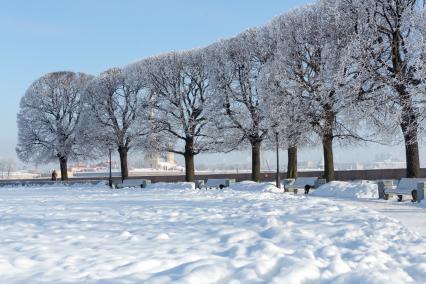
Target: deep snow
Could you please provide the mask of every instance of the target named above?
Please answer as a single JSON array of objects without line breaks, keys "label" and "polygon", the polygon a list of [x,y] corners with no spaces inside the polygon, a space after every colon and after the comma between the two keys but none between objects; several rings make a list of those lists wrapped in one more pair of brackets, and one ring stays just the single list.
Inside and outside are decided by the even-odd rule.
[{"label": "deep snow", "polygon": [[163,189],[159,185],[143,189],[111,190],[103,186],[78,188],[58,187],[0,189],[0,283],[75,282],[98,283],[226,283],[422,283],[426,277],[426,243],[420,235],[407,229],[398,221],[366,208],[360,202],[346,203],[322,198],[295,196],[289,194],[261,192],[271,190],[270,185],[252,185],[248,183],[234,186],[237,190],[193,190],[184,185]]},{"label": "deep snow", "polygon": [[317,189],[312,192],[311,196],[332,197],[344,198],[351,199],[359,199],[378,198],[378,187],[376,183],[368,181],[349,182],[337,181],[332,181],[321,186]]}]

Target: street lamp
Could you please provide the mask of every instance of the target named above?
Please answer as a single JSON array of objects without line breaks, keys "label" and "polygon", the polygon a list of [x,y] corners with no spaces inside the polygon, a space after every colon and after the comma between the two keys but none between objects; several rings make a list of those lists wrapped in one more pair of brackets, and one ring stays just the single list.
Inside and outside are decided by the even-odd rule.
[{"label": "street lamp", "polygon": [[279,188],[280,188],[280,179],[279,162],[279,138],[278,131],[275,132],[276,144],[276,161],[277,165],[276,174],[276,187]]},{"label": "street lamp", "polygon": [[109,147],[109,186],[111,189],[113,184],[112,177],[112,147]]}]

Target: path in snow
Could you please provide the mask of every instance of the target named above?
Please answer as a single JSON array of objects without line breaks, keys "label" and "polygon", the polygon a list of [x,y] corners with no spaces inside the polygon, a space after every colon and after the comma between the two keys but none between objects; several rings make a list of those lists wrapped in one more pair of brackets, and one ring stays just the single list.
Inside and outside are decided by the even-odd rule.
[{"label": "path in snow", "polygon": [[105,187],[93,188],[24,188],[0,190],[0,283],[60,283],[69,282],[104,283],[301,283],[420,283],[426,279],[426,242],[422,236],[407,229],[395,220],[366,208],[359,203],[338,202],[321,198],[308,198],[283,194],[229,191],[204,191],[163,189],[111,190]]},{"label": "path in snow", "polygon": [[373,200],[366,200],[352,201],[333,198],[336,202],[340,203],[344,203],[353,206],[364,206],[368,208],[384,214],[385,215],[400,221],[404,225],[411,230],[419,233],[426,238],[426,209],[417,206],[409,201],[399,202],[395,201]]}]

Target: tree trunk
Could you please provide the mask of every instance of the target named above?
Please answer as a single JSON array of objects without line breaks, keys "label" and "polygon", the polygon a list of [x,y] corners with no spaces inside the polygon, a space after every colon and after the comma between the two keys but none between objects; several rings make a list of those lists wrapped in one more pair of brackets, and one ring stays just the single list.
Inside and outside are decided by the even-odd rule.
[{"label": "tree trunk", "polygon": [[[406,156],[406,174],[408,178],[418,178],[420,175],[419,150],[418,145],[418,118],[413,106],[412,98],[407,88],[407,82],[402,82],[395,86],[397,92],[398,92],[401,109],[401,127],[404,137]],[[395,75],[394,78],[406,78],[413,79],[413,75],[409,72],[410,68],[406,68],[407,64],[401,54],[401,52],[404,48],[404,42],[403,37],[399,28],[392,32],[392,41],[391,50],[393,71]]]},{"label": "tree trunk", "polygon": [[297,178],[297,146],[293,146],[295,147],[289,147],[288,150],[288,159],[287,174],[287,178],[291,178],[293,179]]},{"label": "tree trunk", "polygon": [[333,151],[333,145],[332,147],[333,141],[333,136],[328,134],[327,134],[323,136],[323,145],[324,165],[324,177],[328,183],[329,182],[335,180],[334,164]]},{"label": "tree trunk", "polygon": [[260,150],[261,142],[259,141],[250,142],[252,143],[252,181],[259,182],[260,182]]},{"label": "tree trunk", "polygon": [[[420,178],[420,168],[419,153],[417,128],[417,124],[415,118],[415,114],[413,114],[410,119],[410,115],[403,115],[402,118],[403,122],[401,124],[401,128],[403,133],[405,145],[406,163],[406,178]],[[405,111],[404,114],[408,114],[406,113],[410,111]]]},{"label": "tree trunk", "polygon": [[128,164],[127,160],[128,152],[128,148],[125,146],[120,146],[118,149],[120,160],[121,171],[121,175],[122,181],[128,178]]},{"label": "tree trunk", "polygon": [[185,160],[185,181],[188,182],[194,182],[195,180],[195,171],[194,158],[193,139],[188,138],[185,143],[185,152],[184,156]]},{"label": "tree trunk", "polygon": [[188,182],[194,182],[195,180],[195,172],[194,159],[194,155],[190,153],[186,153],[184,156],[185,160],[185,181]]},{"label": "tree trunk", "polygon": [[407,165],[406,172],[407,178],[419,178],[420,176],[420,170],[419,153],[418,142],[414,142],[416,143],[408,144],[408,146],[406,142],[405,148],[406,154],[406,161]]},{"label": "tree trunk", "polygon": [[400,103],[402,107],[401,112],[401,128],[404,138],[405,145],[406,163],[406,174],[407,178],[416,178],[420,177],[419,147],[418,146],[418,129],[417,116],[412,106],[412,102],[411,98],[404,85],[401,85],[396,88],[399,94]]},{"label": "tree trunk", "polygon": [[67,181],[68,179],[67,162],[67,158],[63,157],[60,157],[59,160],[60,164],[61,176],[61,180],[63,181]]}]

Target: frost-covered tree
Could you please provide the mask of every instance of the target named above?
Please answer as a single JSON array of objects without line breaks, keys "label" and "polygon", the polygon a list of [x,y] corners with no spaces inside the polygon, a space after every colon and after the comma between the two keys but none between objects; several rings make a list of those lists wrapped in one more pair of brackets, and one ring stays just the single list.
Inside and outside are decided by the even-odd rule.
[{"label": "frost-covered tree", "polygon": [[279,148],[286,149],[288,158],[287,167],[287,178],[297,178],[297,154],[298,146],[303,146],[308,144],[311,131],[311,127],[308,120],[305,117],[305,112],[308,103],[300,97],[300,88],[285,77],[285,70],[281,70],[282,66],[278,57],[276,59],[268,63],[259,86],[262,94],[262,103],[263,111],[266,115],[270,127],[269,134],[268,144],[271,148],[276,147],[278,142]]},{"label": "frost-covered tree", "polygon": [[78,139],[76,134],[81,117],[82,109],[82,99],[85,87],[93,77],[82,73],[64,72],[56,72],[47,74],[33,82],[21,100],[19,112],[17,116],[18,128],[18,144],[16,150],[19,158],[25,162],[49,162],[58,159],[60,164],[61,174],[61,180],[68,180],[67,167],[67,162],[71,159],[87,157],[88,149],[78,143]]},{"label": "frost-covered tree", "polygon": [[195,177],[194,157],[200,153],[212,150],[221,139],[215,139],[214,119],[211,117],[215,115],[213,98],[209,89],[209,84],[207,74],[207,62],[203,49],[182,52],[173,52],[158,56],[145,59],[139,63],[145,71],[142,81],[146,82],[150,92],[151,118],[157,138],[157,143],[153,144],[158,151],[167,151],[182,155],[185,159],[186,181],[194,181]]},{"label": "frost-covered tree", "polygon": [[251,29],[231,39],[221,41],[212,45],[208,48],[210,55],[210,63],[209,79],[211,82],[216,96],[220,97],[220,101],[223,106],[223,111],[217,115],[221,115],[222,119],[220,127],[224,132],[228,139],[228,143],[236,147],[238,145],[244,146],[248,144],[251,146],[252,158],[252,181],[260,181],[260,153],[262,142],[267,137],[268,131],[268,124],[265,118],[265,114],[262,110],[260,96],[258,88],[261,73],[263,68],[273,54],[269,48],[264,43],[260,37],[265,35],[259,33],[258,29]]},{"label": "frost-covered tree", "polygon": [[141,146],[143,139],[150,131],[150,127],[147,117],[149,111],[148,107],[147,94],[141,82],[137,79],[139,70],[131,67],[126,68],[112,68],[102,73],[92,81],[86,89],[85,104],[85,114],[92,139],[98,147],[105,148],[112,147],[117,150],[120,158],[121,174],[123,180],[128,178],[128,152],[132,149]]},{"label": "frost-covered tree", "polygon": [[425,49],[425,32],[426,20],[423,1],[409,0],[394,1],[390,0],[363,1],[357,0],[341,0],[342,6],[352,12],[352,17],[356,22],[357,39],[353,46],[353,53],[352,57],[356,60],[360,77],[369,78],[366,85],[369,89],[373,84],[374,86],[371,96],[380,97],[380,110],[373,114],[371,121],[381,129],[394,130],[390,132],[393,137],[398,137],[397,131],[401,131],[404,140],[407,166],[407,177],[419,177],[420,171],[418,142],[424,118],[424,101],[425,89],[424,80],[426,60]]},{"label": "frost-covered tree", "polygon": [[0,159],[0,178],[2,179],[6,178],[10,178],[11,173],[15,170],[16,166],[16,161],[13,159]]},{"label": "frost-covered tree", "polygon": [[354,32],[354,25],[339,14],[334,5],[330,5],[331,1],[323,1],[316,4],[303,7],[283,15],[272,22],[271,27],[278,42],[278,57],[280,57],[282,76],[300,89],[299,95],[301,100],[305,100],[304,117],[310,124],[314,132],[318,134],[322,142],[324,157],[324,177],[329,181],[335,179],[334,172],[333,143],[335,138],[356,139],[361,139],[361,136],[354,131],[355,127],[350,127],[358,122],[355,111],[359,99],[351,93],[348,87],[349,74],[350,70],[346,68],[346,52]]}]

